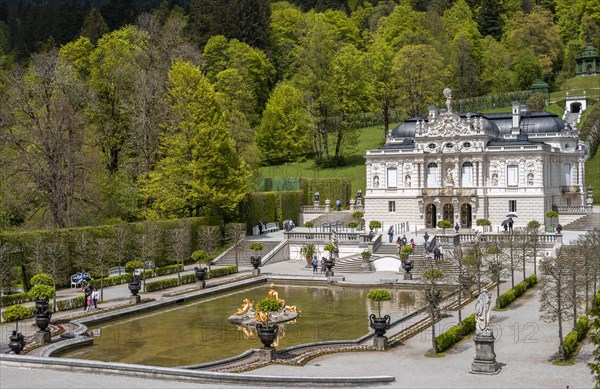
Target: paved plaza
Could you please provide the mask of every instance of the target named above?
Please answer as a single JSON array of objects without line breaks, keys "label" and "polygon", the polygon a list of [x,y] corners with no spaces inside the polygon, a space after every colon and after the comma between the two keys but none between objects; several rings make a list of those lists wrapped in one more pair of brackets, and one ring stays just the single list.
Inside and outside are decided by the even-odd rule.
[{"label": "paved plaza", "polygon": [[[550,361],[558,350],[557,323],[543,323],[539,318],[539,286],[529,291],[504,311],[492,311],[490,321],[496,337],[495,350],[502,371],[496,375],[475,375],[468,373],[475,353],[473,340],[469,339],[459,344],[442,357],[432,358],[424,356],[431,350],[431,330],[425,331],[410,339],[404,344],[384,352],[362,352],[330,354],[313,359],[304,367],[273,364],[243,374],[265,376],[281,376],[280,383],[273,387],[286,387],[285,377],[342,377],[393,376],[396,382],[380,387],[456,388],[592,388],[594,384],[586,362],[591,360],[593,345],[585,343],[573,366],[555,366]],[[95,374],[91,371],[59,371],[44,369],[22,368],[0,364],[0,388],[69,388],[73,387],[106,388],[122,387],[137,388],[162,388],[173,387],[216,388],[233,386],[152,379],[127,376]],[[267,265],[262,268],[263,274],[304,276],[312,278],[312,271],[305,266],[304,260],[292,260]],[[345,282],[358,283],[379,283],[381,279],[398,278],[399,273],[391,272],[337,274],[345,277]],[[109,307],[124,303],[129,293],[125,284],[105,289],[105,302],[100,306]],[[436,334],[442,329],[456,323],[456,312],[447,312],[451,315],[436,324]],[[474,312],[474,301],[463,308],[463,318]],[[78,295],[81,290],[60,291],[60,295]],[[143,296],[159,299],[164,290]],[[502,282],[501,293],[510,288],[510,282]],[[565,234],[565,241],[577,237],[576,233]],[[572,322],[564,324],[566,336]],[[271,234],[267,239],[281,239],[275,234]],[[251,268],[242,268],[241,272],[250,272]],[[56,318],[70,313],[56,313]],[[252,384],[238,387],[253,388]],[[186,271],[193,269],[193,265],[187,267]],[[3,335],[3,347],[7,348]],[[185,285],[180,289],[191,288]]]}]

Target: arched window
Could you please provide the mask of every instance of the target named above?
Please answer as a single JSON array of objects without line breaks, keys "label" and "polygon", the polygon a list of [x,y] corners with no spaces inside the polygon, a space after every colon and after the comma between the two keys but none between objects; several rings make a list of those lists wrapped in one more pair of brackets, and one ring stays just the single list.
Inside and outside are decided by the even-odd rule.
[{"label": "arched window", "polygon": [[431,188],[438,187],[437,182],[438,169],[438,165],[435,163],[429,163],[427,167],[427,187]]},{"label": "arched window", "polygon": [[473,166],[471,162],[466,162],[462,164],[461,175],[461,186],[464,187],[472,187],[473,185]]}]

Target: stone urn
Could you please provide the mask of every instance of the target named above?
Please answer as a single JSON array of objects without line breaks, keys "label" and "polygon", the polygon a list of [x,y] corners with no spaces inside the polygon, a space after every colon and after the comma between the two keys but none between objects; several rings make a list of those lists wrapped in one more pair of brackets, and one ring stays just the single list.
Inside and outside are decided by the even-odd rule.
[{"label": "stone urn", "polygon": [[11,336],[9,337],[10,341],[8,345],[11,350],[16,354],[18,355],[24,349],[25,345],[24,335],[23,335],[15,330],[13,330]]},{"label": "stone urn", "polygon": [[269,325],[258,323],[256,326],[258,336],[265,348],[274,348],[270,345],[275,341],[277,335],[278,329],[277,324]]},{"label": "stone urn", "polygon": [[375,332],[376,336],[383,337],[386,332],[390,327],[390,316],[386,315],[383,317],[376,317],[374,313],[369,316],[370,322],[370,326]]},{"label": "stone urn", "polygon": [[51,312],[44,312],[42,313],[36,313],[35,316],[35,322],[38,327],[41,331],[46,332],[48,327],[49,326],[52,314]]},{"label": "stone urn", "polygon": [[254,268],[254,269],[258,269],[261,263],[261,257],[259,256],[251,256],[250,261]]},{"label": "stone urn", "polygon": [[47,310],[48,312],[49,301],[44,299],[36,298],[35,301],[36,314],[39,313],[45,313]]},{"label": "stone urn", "polygon": [[405,273],[410,273],[414,266],[414,261],[409,259],[407,259],[402,261],[402,268],[407,272]]},{"label": "stone urn", "polygon": [[205,280],[207,269],[206,267],[202,268],[194,267],[194,270],[198,281],[201,282]]},{"label": "stone urn", "polygon": [[131,292],[132,296],[137,296],[141,288],[141,284],[139,280],[134,280],[136,281],[130,281],[128,284],[128,288]]}]

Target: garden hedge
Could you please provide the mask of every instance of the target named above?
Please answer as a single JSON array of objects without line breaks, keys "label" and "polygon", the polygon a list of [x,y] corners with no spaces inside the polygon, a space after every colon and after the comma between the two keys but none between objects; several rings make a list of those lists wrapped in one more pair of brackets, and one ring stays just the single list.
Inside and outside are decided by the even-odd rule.
[{"label": "garden hedge", "polygon": [[523,281],[516,285],[511,289],[498,297],[497,308],[504,308],[509,305],[515,300],[523,294],[524,294],[526,290],[532,287],[538,283],[536,274],[532,274]]},{"label": "garden hedge", "polygon": [[448,330],[436,337],[435,341],[436,347],[436,352],[442,352],[447,350],[467,336],[474,332],[476,327],[476,323],[475,314],[471,314],[466,318],[459,324],[451,327]]},{"label": "garden hedge", "polygon": [[[151,292],[165,289],[177,286],[179,285],[178,278],[169,278],[167,279],[159,280],[146,283],[146,292]],[[215,278],[231,274],[236,273],[238,270],[236,266],[223,267],[225,268],[214,269],[208,272],[206,278]],[[181,284],[187,284],[196,282],[197,278],[195,274],[187,274],[181,276]]]},{"label": "garden hedge", "polygon": [[573,357],[578,345],[585,337],[589,328],[589,321],[587,316],[582,316],[577,320],[575,328],[567,334],[567,335],[563,340],[563,348],[565,355],[565,359],[569,359]]}]

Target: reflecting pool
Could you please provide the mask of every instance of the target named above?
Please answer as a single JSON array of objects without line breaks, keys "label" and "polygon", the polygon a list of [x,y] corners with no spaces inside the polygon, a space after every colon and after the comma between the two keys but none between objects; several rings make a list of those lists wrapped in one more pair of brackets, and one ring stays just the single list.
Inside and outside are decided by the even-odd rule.
[{"label": "reflecting pool", "polygon": [[[90,328],[95,337],[94,346],[81,348],[63,353],[62,357],[173,367],[215,361],[237,355],[249,349],[263,347],[254,329],[229,323],[227,318],[235,312],[245,298],[256,301],[265,296],[269,288],[267,284],[165,308],[148,313],[125,317]],[[274,345],[279,349],[291,346],[318,341],[356,339],[369,332],[368,315],[377,312],[377,303],[369,301],[366,296],[370,288],[362,288],[331,286],[298,286],[276,284],[279,295],[289,305],[296,305],[301,314],[296,320],[280,324],[279,336]],[[425,305],[423,292],[415,290],[390,290],[395,298],[381,304],[381,315],[389,314],[393,321]]]}]

